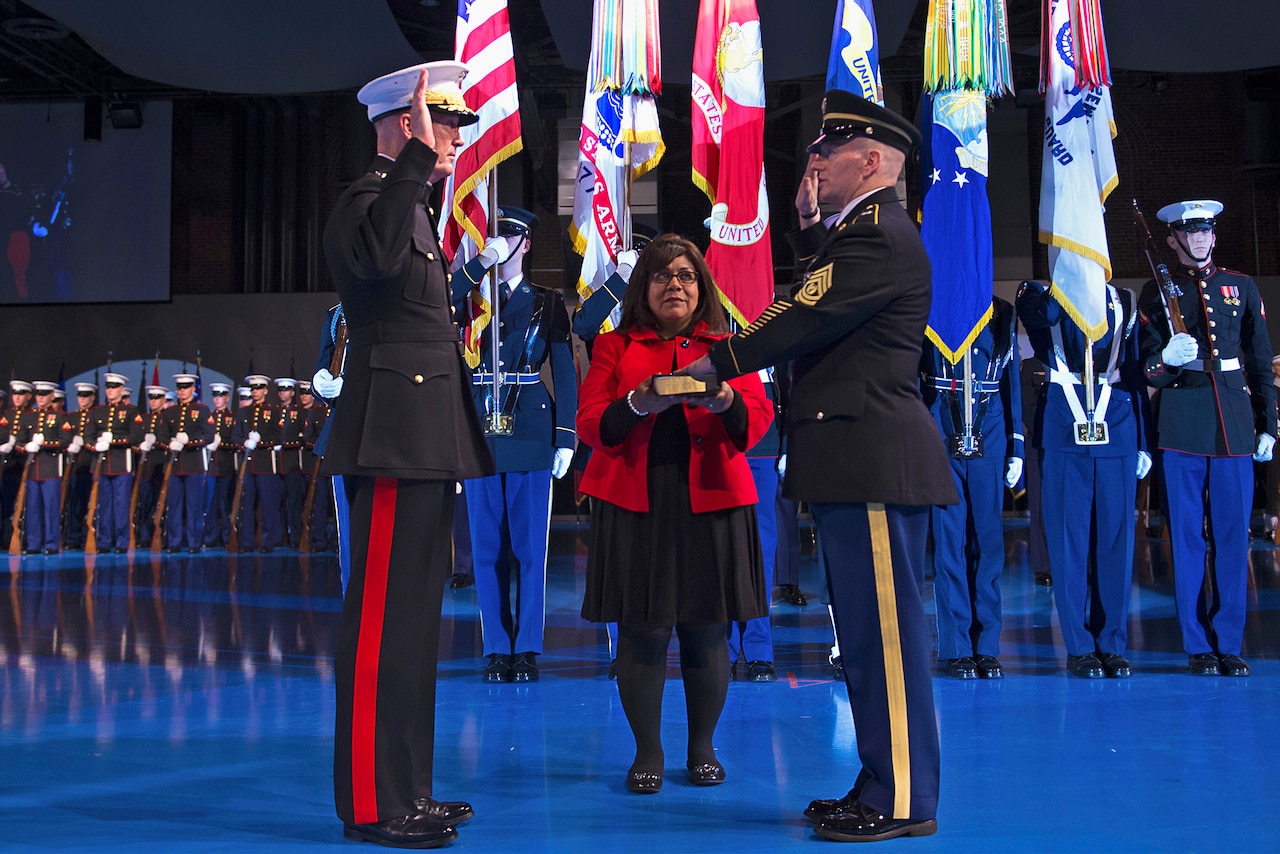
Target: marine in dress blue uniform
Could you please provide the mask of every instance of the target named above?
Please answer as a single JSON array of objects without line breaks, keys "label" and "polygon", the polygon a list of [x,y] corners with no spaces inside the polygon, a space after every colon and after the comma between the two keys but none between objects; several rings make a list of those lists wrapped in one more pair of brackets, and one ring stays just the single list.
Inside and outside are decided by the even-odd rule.
[{"label": "marine in dress blue uniform", "polygon": [[11,533],[11,523],[22,472],[27,458],[22,449],[17,447],[16,431],[19,415],[31,407],[33,395],[33,385],[25,380],[14,379],[9,382],[9,406],[0,413],[0,488],[0,531],[3,535],[2,542],[8,544]]},{"label": "marine in dress blue uniform", "polygon": [[165,549],[172,554],[186,548],[191,554],[199,552],[204,546],[204,491],[209,445],[214,444],[215,451],[218,434],[208,407],[194,398],[198,378],[195,374],[182,373],[174,375],[177,403],[162,412],[156,433],[157,444],[168,452],[167,458],[173,461],[165,514]]},{"label": "marine in dress blue uniform", "polygon": [[213,479],[213,487],[208,497],[205,516],[205,545],[209,547],[225,547],[229,541],[231,525],[230,511],[234,496],[235,479],[237,474],[236,455],[237,448],[232,439],[236,414],[230,404],[231,387],[226,383],[216,382],[210,384],[210,392],[213,408],[210,413],[217,436],[217,444],[210,443],[207,477]]},{"label": "marine in dress blue uniform", "polygon": [[[533,681],[539,677],[535,657],[543,651],[546,564],[553,477],[560,478],[569,470],[576,438],[577,382],[569,336],[569,317],[560,293],[528,282],[521,268],[537,218],[527,210],[505,205],[497,210],[499,237],[515,238],[510,254],[498,267],[499,390],[494,396],[492,352],[493,322],[486,325],[478,340],[479,365],[473,377],[473,399],[481,423],[490,424],[493,414],[511,418],[509,435],[490,431],[486,438],[497,468],[493,475],[468,480],[464,486],[476,589],[481,613],[486,682]],[[542,378],[543,363],[549,363],[551,389]],[[474,340],[471,330],[464,330],[464,340]],[[460,289],[455,275],[453,285],[455,299]],[[460,316],[469,299],[458,306]]]},{"label": "marine in dress blue uniform", "polygon": [[302,527],[302,512],[306,491],[306,471],[303,460],[303,432],[305,428],[305,416],[301,407],[297,402],[297,381],[291,377],[282,377],[275,380],[281,418],[281,444],[276,452],[283,491],[283,501],[282,508],[286,543],[295,549],[299,545]]},{"label": "marine in dress blue uniform", "polygon": [[461,124],[478,120],[464,103],[459,83],[467,70],[461,63],[439,62],[405,69],[369,83],[358,93],[374,126],[379,151],[369,169],[342,194],[324,229],[324,252],[338,289],[349,331],[341,402],[331,414],[332,427],[322,471],[343,475],[351,512],[351,576],[343,603],[335,663],[336,703],[334,753],[335,804],[347,838],[400,847],[433,847],[456,838],[455,823],[474,814],[469,804],[433,800],[436,671],[443,587],[451,566],[450,541],[456,481],[492,474],[493,466],[471,398],[470,378],[451,311],[447,258],[442,255],[428,199],[434,185],[451,173]]},{"label": "marine in dress blue uniform", "polygon": [[25,449],[28,472],[25,513],[24,547],[27,554],[55,554],[60,551],[61,535],[61,487],[66,468],[65,452],[71,443],[74,433],[73,421],[53,406],[54,382],[36,381],[34,385],[36,408],[27,410],[19,416],[15,433],[18,445]]},{"label": "marine in dress blue uniform", "polygon": [[[960,498],[959,504],[934,506],[929,513],[934,545],[934,589],[938,635],[938,658],[945,662],[947,675],[957,678],[1000,678],[1004,672],[998,660],[1001,613],[1000,579],[1004,564],[1003,499],[1005,486],[1014,487],[1021,476],[1025,451],[1021,427],[1021,389],[1014,308],[1007,301],[993,297],[991,316],[969,348],[971,399],[965,404],[966,360],[951,363],[931,341],[925,341],[921,369],[922,395],[949,450],[951,474]],[[970,430],[965,429],[965,406],[969,408]]]},{"label": "marine in dress blue uniform", "polygon": [[[1261,295],[1250,276],[1216,266],[1212,258],[1216,217],[1224,206],[1209,199],[1166,205],[1156,216],[1170,225],[1169,245],[1178,253],[1179,265],[1171,276],[1186,331],[1175,335],[1158,285],[1153,279],[1143,287],[1141,348],[1148,383],[1157,390],[1155,408],[1171,540],[1178,617],[1191,672],[1200,675],[1249,676],[1249,667],[1241,657],[1247,592],[1248,530],[1253,498],[1253,462],[1270,460],[1277,428],[1276,391],[1270,378],[1272,353]],[[1207,543],[1203,531],[1207,513],[1212,544],[1212,596],[1205,589]]]},{"label": "marine in dress blue uniform", "polygon": [[128,548],[131,519],[129,513],[133,485],[139,458],[137,447],[144,439],[144,420],[138,409],[124,401],[126,376],[109,371],[103,377],[105,402],[93,408],[90,413],[85,435],[86,444],[93,450],[95,460],[101,458],[99,474],[99,493],[95,526],[99,552],[125,553]]},{"label": "marine in dress blue uniform", "polygon": [[[1107,285],[1107,333],[1087,348],[1085,335],[1041,283],[1030,281],[1020,286],[1016,308],[1037,357],[1048,368],[1048,380],[1038,402],[1035,433],[1042,476],[1042,508],[1057,610],[1071,674],[1082,678],[1127,677],[1132,673],[1127,657],[1127,631],[1135,533],[1134,514],[1137,480],[1146,476],[1151,464],[1145,431],[1147,399],[1138,350],[1136,298],[1132,292]],[[1088,442],[1079,425],[1088,422],[1087,397],[1083,382],[1086,351],[1094,366],[1096,408],[1093,421],[1105,424],[1105,441]],[[1089,569],[1092,564],[1097,579],[1090,591]]]},{"label": "marine in dress blue uniform", "polygon": [[72,423],[74,435],[80,437],[74,454],[69,448],[67,463],[67,484],[62,515],[64,526],[63,541],[65,548],[78,550],[83,549],[87,535],[86,518],[89,497],[92,486],[92,455],[79,452],[84,447],[90,411],[97,405],[98,386],[94,383],[79,382],[75,384],[77,403],[77,409],[66,414]]},{"label": "marine in dress blue uniform", "polygon": [[923,577],[929,506],[957,501],[942,441],[922,401],[918,386],[918,371],[931,297],[930,264],[917,230],[893,190],[908,152],[920,143],[919,131],[900,116],[848,92],[830,89],[823,101],[823,133],[813,144],[805,181],[817,181],[818,201],[842,208],[828,229],[815,210],[792,240],[797,256],[808,261],[791,297],[775,301],[748,329],[713,346],[708,357],[685,368],[692,374],[710,368],[722,379],[790,360],[792,382],[786,411],[787,467],[783,491],[810,504],[824,556],[861,763],[853,788],[844,798],[815,800],[806,811],[822,836],[843,841],[870,841],[935,833],[939,770],[939,747],[931,684],[930,631],[916,579]]},{"label": "marine in dress blue uniform", "polygon": [[[327,414],[315,437],[312,449],[314,455],[324,459],[333,422],[333,415],[344,382],[341,362],[338,375],[334,376],[330,370],[333,360],[340,327],[346,324],[341,302],[328,309],[322,331],[315,372],[312,379],[312,393],[327,406]],[[341,474],[320,474],[330,480],[337,540],[336,547],[339,559],[341,586],[345,594],[350,575],[350,510]]]},{"label": "marine in dress blue uniform", "polygon": [[244,378],[252,396],[252,404],[237,410],[232,440],[249,458],[243,485],[239,525],[239,551],[251,551],[258,531],[255,510],[260,507],[261,527],[260,551],[269,552],[282,543],[283,534],[281,506],[282,485],[276,448],[282,441],[282,417],[277,407],[267,399],[271,379],[264,375],[256,374]]}]

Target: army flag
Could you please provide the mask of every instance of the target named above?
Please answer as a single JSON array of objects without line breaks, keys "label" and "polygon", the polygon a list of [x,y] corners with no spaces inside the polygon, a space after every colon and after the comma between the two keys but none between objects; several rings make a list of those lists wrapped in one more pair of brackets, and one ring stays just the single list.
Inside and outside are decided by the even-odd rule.
[{"label": "army flag", "polygon": [[826,78],[826,88],[845,90],[859,95],[866,100],[884,105],[878,57],[878,40],[872,0],[838,0]]},{"label": "army flag", "polygon": [[629,184],[656,166],[665,152],[653,92],[660,91],[657,33],[657,0],[595,0],[592,28],[593,40],[580,132],[570,236],[574,250],[584,258],[576,289],[584,301],[616,269],[616,255],[630,240]]},{"label": "army flag", "polygon": [[[1051,291],[1074,322],[1093,340],[1104,336],[1107,326],[1105,285],[1112,273],[1104,221],[1104,202],[1118,182],[1112,145],[1115,129],[1108,88],[1080,83],[1076,72],[1073,21],[1068,0],[1045,0],[1045,62],[1045,124],[1043,138],[1039,240],[1048,245]],[[1084,55],[1098,55],[1092,48]]]},{"label": "army flag", "polygon": [[702,0],[696,29],[692,79],[692,180],[711,200],[710,244],[705,257],[733,320],[741,327],[749,326],[775,298],[769,219],[769,208],[763,161],[764,106],[763,59],[759,20],[754,0]]},{"label": "army flag", "polygon": [[[455,39],[455,58],[469,68],[461,86],[465,104],[479,116],[478,121],[459,130],[463,143],[444,191],[444,208],[449,214],[442,224],[441,246],[456,268],[475,255],[490,235],[489,194],[491,175],[500,163],[522,150],[522,134],[512,41],[506,0],[459,0]],[[466,308],[464,354],[471,368],[479,364],[479,338],[491,318],[491,306],[486,293],[478,289],[473,292]]]},{"label": "army flag", "polygon": [[991,314],[994,271],[990,209],[987,195],[988,153],[986,96],[978,91],[955,89],[926,95],[922,105],[924,149],[922,153],[922,209],[921,238],[931,258],[933,296],[926,335],[948,361],[955,365],[985,326]]}]

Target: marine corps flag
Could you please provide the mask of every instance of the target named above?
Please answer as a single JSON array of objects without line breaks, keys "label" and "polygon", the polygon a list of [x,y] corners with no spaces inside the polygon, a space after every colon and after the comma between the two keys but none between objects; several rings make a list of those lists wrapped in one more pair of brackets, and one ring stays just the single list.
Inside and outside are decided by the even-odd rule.
[{"label": "marine corps flag", "polygon": [[838,0],[826,79],[826,89],[840,89],[858,94],[864,99],[884,106],[878,57],[878,39],[873,8],[871,0]]},{"label": "marine corps flag", "polygon": [[[455,58],[469,67],[462,84],[464,101],[479,117],[477,122],[459,129],[464,143],[457,156],[453,174],[446,180],[444,209],[450,214],[442,225],[441,246],[456,268],[474,256],[490,234],[488,195],[491,175],[498,165],[522,149],[522,132],[511,35],[506,0],[458,0],[458,14],[455,38]],[[486,289],[473,291],[464,322],[464,356],[473,369],[480,363],[479,341],[492,315]]]},{"label": "marine corps flag", "polygon": [[754,0],[701,0],[694,50],[692,86],[692,180],[713,202],[709,223],[711,243],[705,257],[735,322],[745,329],[775,299],[769,220],[769,208],[763,163],[764,93],[760,24]]},{"label": "marine corps flag", "polygon": [[576,289],[584,301],[615,270],[617,254],[630,240],[629,183],[656,166],[665,151],[652,92],[660,91],[657,33],[657,0],[595,0],[592,28],[593,42],[581,124],[573,216],[569,231],[574,250],[584,258]]},{"label": "marine corps flag", "polygon": [[1089,4],[1088,0],[1046,0],[1043,56],[1046,104],[1039,222],[1041,242],[1048,245],[1051,291],[1071,318],[1093,340],[1103,337],[1107,328],[1105,283],[1112,277],[1102,206],[1118,182],[1112,146],[1115,129],[1107,80],[1097,87],[1081,82],[1075,63],[1077,57],[1106,57],[1096,5],[1085,19],[1090,25],[1084,32],[1096,34],[1097,44],[1077,45],[1073,36],[1077,6]]}]

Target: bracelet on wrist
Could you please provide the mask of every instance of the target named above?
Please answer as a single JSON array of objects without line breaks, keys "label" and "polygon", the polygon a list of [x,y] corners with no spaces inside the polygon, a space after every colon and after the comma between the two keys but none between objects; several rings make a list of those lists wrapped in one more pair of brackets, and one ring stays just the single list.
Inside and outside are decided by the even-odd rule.
[{"label": "bracelet on wrist", "polygon": [[644,417],[651,413],[647,411],[641,411],[634,405],[633,398],[636,390],[632,389],[626,396],[626,401],[629,409],[638,417]]},{"label": "bracelet on wrist", "polygon": [[808,212],[799,212],[800,219],[808,219],[816,217],[819,215],[820,211],[815,209],[815,210]]}]

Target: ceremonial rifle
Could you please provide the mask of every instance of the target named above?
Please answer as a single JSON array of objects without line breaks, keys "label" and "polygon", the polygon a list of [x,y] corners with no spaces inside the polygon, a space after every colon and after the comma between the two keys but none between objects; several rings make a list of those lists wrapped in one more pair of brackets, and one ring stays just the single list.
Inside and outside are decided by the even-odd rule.
[{"label": "ceremonial rifle", "polygon": [[1133,202],[1135,224],[1138,229],[1144,252],[1160,291],[1169,320],[1172,334],[1186,333],[1186,328],[1178,300],[1181,295],[1181,291],[1171,278],[1167,266],[1159,261],[1159,248],[1147,224],[1136,199]]},{"label": "ceremonial rifle", "polygon": [[179,452],[171,452],[166,462],[161,486],[152,520],[153,530],[149,551],[156,552],[162,551],[163,534],[162,525],[167,507],[167,495],[169,490],[173,467]]},{"label": "ceremonial rifle", "polygon": [[252,452],[246,449],[238,470],[230,513],[230,530],[227,547],[228,552],[234,552],[238,550],[239,530],[239,517],[241,509],[245,479]]},{"label": "ceremonial rifle", "polygon": [[138,463],[135,468],[133,485],[131,491],[129,510],[129,550],[136,549],[136,535],[138,526],[137,511],[141,483],[150,451],[140,451],[138,459]]},{"label": "ceremonial rifle", "polygon": [[[303,506],[303,522],[299,547],[299,553],[309,553],[315,495],[323,457],[316,457]],[[328,367],[331,376],[336,377],[341,375],[345,365],[346,348],[348,339],[348,330],[345,319],[345,312],[339,318],[334,337],[334,347]]]},{"label": "ceremonial rifle", "polygon": [[29,453],[27,461],[24,466],[16,496],[15,505],[11,521],[12,530],[9,545],[9,555],[22,555],[22,524],[24,520],[25,500],[30,470],[35,460],[35,454]]},{"label": "ceremonial rifle", "polygon": [[97,553],[96,526],[96,512],[99,496],[101,471],[107,452],[101,452],[95,462],[92,477],[92,484],[88,502],[86,521],[87,534],[84,548],[85,554]]}]

